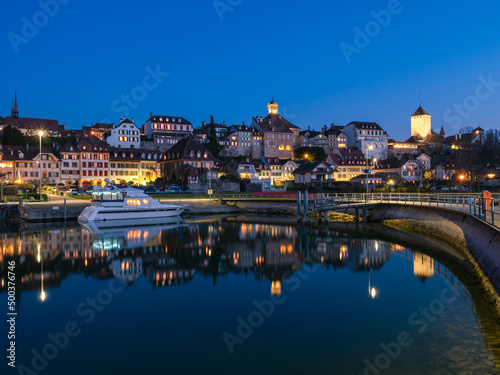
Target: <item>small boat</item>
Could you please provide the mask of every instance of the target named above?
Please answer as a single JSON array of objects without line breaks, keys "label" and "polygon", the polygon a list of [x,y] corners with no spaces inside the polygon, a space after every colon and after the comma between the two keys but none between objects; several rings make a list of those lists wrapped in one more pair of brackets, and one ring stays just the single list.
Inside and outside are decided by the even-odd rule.
[{"label": "small boat", "polygon": [[120,220],[127,221],[138,219],[156,219],[175,216],[180,216],[184,209],[182,206],[169,204],[162,204],[151,198],[140,189],[132,188],[127,188],[119,189],[114,185],[110,185],[105,188],[98,188],[93,191],[91,197],[91,206],[86,207],[77,220],[81,223],[95,222],[116,221]]}]

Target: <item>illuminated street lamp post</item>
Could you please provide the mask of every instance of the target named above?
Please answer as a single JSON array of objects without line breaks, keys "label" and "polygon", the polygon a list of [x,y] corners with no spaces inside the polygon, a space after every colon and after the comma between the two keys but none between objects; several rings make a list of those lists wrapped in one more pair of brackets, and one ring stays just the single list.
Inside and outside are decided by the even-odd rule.
[{"label": "illuminated street lamp post", "polygon": [[42,130],[39,130],[38,133],[40,140],[40,145],[39,164],[39,190],[40,188],[39,195],[39,200],[42,201],[42,138],[43,134],[44,134]]}]

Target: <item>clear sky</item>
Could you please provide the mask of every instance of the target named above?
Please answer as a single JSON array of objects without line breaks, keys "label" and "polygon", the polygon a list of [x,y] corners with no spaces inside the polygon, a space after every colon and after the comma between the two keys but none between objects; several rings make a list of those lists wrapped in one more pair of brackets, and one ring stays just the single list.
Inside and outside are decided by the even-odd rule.
[{"label": "clear sky", "polygon": [[43,0],[37,1],[4,1],[0,7],[2,14],[0,116],[9,116],[14,88],[17,84],[20,117],[54,118],[74,129],[100,121],[119,122],[120,117],[126,115],[142,126],[151,113],[185,117],[197,127],[212,114],[217,122],[232,124],[250,123],[252,116],[267,115],[267,104],[273,97],[280,105],[280,112],[299,127],[318,129],[325,124],[345,125],[351,121],[377,121],[394,139],[403,140],[410,136],[410,115],[417,109],[420,94],[423,106],[432,116],[433,129],[438,132],[443,123],[449,136],[466,126],[500,129],[498,118],[500,95],[500,2],[492,0],[477,1],[383,0],[362,1],[232,0],[150,1]]}]

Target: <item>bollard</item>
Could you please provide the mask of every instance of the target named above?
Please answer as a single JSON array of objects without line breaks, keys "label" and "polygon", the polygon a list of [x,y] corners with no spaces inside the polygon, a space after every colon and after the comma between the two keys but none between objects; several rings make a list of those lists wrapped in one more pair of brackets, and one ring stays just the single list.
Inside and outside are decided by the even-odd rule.
[{"label": "bollard", "polygon": [[297,214],[298,220],[300,223],[301,219],[301,193],[299,190],[297,193]]},{"label": "bollard", "polygon": [[309,207],[308,202],[308,191],[305,191],[304,196],[304,221],[307,223],[309,220],[309,215],[308,211]]}]

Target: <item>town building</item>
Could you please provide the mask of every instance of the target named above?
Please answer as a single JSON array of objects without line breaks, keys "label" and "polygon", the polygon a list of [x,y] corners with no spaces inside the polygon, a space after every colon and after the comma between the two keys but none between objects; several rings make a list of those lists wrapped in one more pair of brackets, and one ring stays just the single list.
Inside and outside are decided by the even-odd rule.
[{"label": "town building", "polygon": [[398,157],[407,154],[414,155],[420,153],[419,143],[411,136],[410,139],[404,142],[398,142],[392,139],[388,139],[388,157],[392,156],[396,156]]},{"label": "town building", "polygon": [[362,151],[358,150],[338,150],[337,153],[328,155],[326,162],[334,169],[334,179],[337,181],[341,181],[348,182],[353,178],[363,173],[363,172],[367,167],[367,163]]},{"label": "town building", "polygon": [[61,160],[61,182],[68,186],[75,185],[80,185],[80,153],[77,147],[70,142],[66,142],[59,151],[59,155]]},{"label": "town building", "polygon": [[59,137],[66,128],[66,125],[60,125],[57,120],[19,117],[19,113],[17,101],[17,89],[15,95],[15,99],[11,111],[11,116],[5,117],[0,125],[0,131],[3,131],[4,126],[10,125],[15,127],[20,130],[23,135],[33,136],[37,135],[40,130],[49,136],[54,137]]},{"label": "town building", "polygon": [[176,179],[182,182],[190,185],[195,184],[207,184],[209,180],[216,180],[219,174],[214,169],[214,165],[217,160],[207,148],[201,144],[195,141],[194,137],[190,136],[183,139],[167,151],[160,162],[161,174],[164,179]]},{"label": "town building", "polygon": [[94,124],[90,124],[92,125],[90,127],[84,126],[82,127],[82,131],[87,135],[92,135],[100,139],[101,140],[105,140],[106,134],[111,131],[114,127],[114,123],[98,123]]},{"label": "town building", "polygon": [[295,180],[293,173],[299,166],[297,163],[292,160],[284,160],[276,158],[266,158],[265,161],[269,168],[269,173],[268,177],[270,181],[270,185],[276,187],[282,187],[287,183]]},{"label": "town building", "polygon": [[0,180],[5,181],[10,181],[8,182],[14,181],[15,177],[15,161],[13,153],[13,150],[11,154],[11,147],[6,147],[0,144]]},{"label": "town building", "polygon": [[300,128],[287,120],[278,113],[278,105],[273,99],[268,105],[268,116],[264,118],[260,117],[253,117],[251,126],[262,133],[263,141],[263,157],[268,158],[291,159],[294,157],[293,150],[297,146]]},{"label": "town building", "polygon": [[355,147],[363,152],[367,160],[382,159],[386,159],[388,155],[388,135],[376,122],[359,122],[355,121],[350,123],[344,127],[344,132],[348,139],[348,145],[351,149]]},{"label": "town building", "polygon": [[327,184],[333,181],[333,168],[325,162],[321,161],[310,163],[306,163],[302,164],[296,169],[292,173],[294,176],[294,180],[296,185],[306,185],[310,187],[317,187],[318,185]]},{"label": "town building", "polygon": [[[225,121],[222,123],[215,123],[213,124],[215,131],[217,140],[223,137],[225,137],[228,133],[228,128],[225,122]],[[209,137],[210,133],[211,123],[206,123],[208,122],[204,121],[203,120],[202,125],[200,130],[202,131]]]},{"label": "town building", "polygon": [[20,182],[30,182],[37,184],[41,175],[43,184],[57,184],[61,182],[60,177],[60,162],[58,158],[55,154],[55,150],[51,148],[42,148],[41,155],[39,147],[30,147],[28,143],[26,147],[18,146],[3,146],[2,149],[4,156],[11,154],[8,158],[14,162],[14,171],[13,180]]},{"label": "town building", "polygon": [[347,149],[348,141],[347,135],[344,132],[344,126],[337,126],[332,123],[329,129],[325,125],[322,131],[322,134],[327,137],[327,144],[324,148],[326,154],[333,154],[340,150],[344,150]]},{"label": "town building", "polygon": [[141,143],[140,138],[140,130],[134,123],[132,118],[132,121],[124,117],[121,121],[119,125],[108,131],[105,135],[105,140],[109,145],[111,147],[128,149],[129,148],[140,148]]},{"label": "town building", "polygon": [[159,139],[163,138],[165,144],[169,144],[173,145],[183,138],[192,134],[193,128],[192,124],[184,118],[179,116],[170,116],[154,115],[150,112],[150,118],[144,123],[144,133],[149,139],[156,135]]},{"label": "town building", "polygon": [[253,132],[252,129],[245,125],[232,125],[228,130],[228,134],[220,139],[223,141],[226,141],[226,146],[221,152],[221,156],[233,157],[242,156],[250,157],[252,153],[252,136]]},{"label": "town building", "polygon": [[473,130],[469,133],[464,133],[460,132],[452,136],[446,137],[445,143],[447,144],[448,148],[455,149],[453,150],[466,149],[470,148],[474,145],[483,145],[485,141],[485,136],[484,131],[481,127],[477,127],[477,128]]},{"label": "town building", "polygon": [[95,185],[104,186],[105,179],[109,177],[109,156],[110,146],[105,142],[94,136],[90,135],[82,139],[78,145],[78,150],[80,153],[80,183],[82,186]]}]

